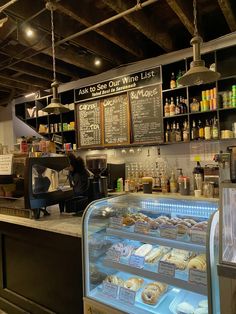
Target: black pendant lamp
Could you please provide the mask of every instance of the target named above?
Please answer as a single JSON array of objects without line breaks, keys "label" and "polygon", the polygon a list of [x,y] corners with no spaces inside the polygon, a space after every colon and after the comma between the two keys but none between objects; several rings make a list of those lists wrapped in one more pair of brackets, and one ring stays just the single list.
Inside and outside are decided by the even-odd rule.
[{"label": "black pendant lamp", "polygon": [[191,40],[190,43],[193,47],[193,60],[190,65],[190,69],[181,77],[177,80],[179,84],[184,86],[189,85],[198,85],[208,83],[215,81],[220,78],[220,73],[211,70],[206,67],[205,66],[205,62],[201,59],[200,46],[201,45],[203,41],[201,37],[198,33],[197,24],[197,15],[196,0],[193,0],[193,4],[194,26],[194,36]]},{"label": "black pendant lamp", "polygon": [[46,8],[51,11],[51,28],[52,48],[53,68],[53,81],[51,85],[53,96],[52,100],[51,98],[51,103],[41,110],[48,113],[48,114],[55,113],[53,114],[58,114],[70,111],[68,107],[67,109],[64,105],[61,104],[58,95],[58,89],[59,83],[56,78],[56,72],[55,53],[55,46],[54,29],[54,25],[53,12],[55,9],[55,7],[52,1],[48,1],[46,4]]}]

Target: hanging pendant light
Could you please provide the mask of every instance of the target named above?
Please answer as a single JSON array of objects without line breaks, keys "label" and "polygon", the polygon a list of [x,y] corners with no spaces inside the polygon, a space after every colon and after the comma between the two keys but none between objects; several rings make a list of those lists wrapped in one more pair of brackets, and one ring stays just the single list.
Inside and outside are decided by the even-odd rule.
[{"label": "hanging pendant light", "polygon": [[53,12],[55,9],[55,7],[52,1],[48,1],[46,4],[46,8],[51,11],[51,28],[52,48],[53,68],[53,81],[51,85],[53,96],[52,100],[51,98],[51,103],[41,110],[45,111],[43,112],[58,114],[70,111],[68,107],[67,109],[64,105],[61,104],[58,95],[58,88],[59,84],[56,78],[56,71],[55,52],[55,46],[54,29],[54,25]]},{"label": "hanging pendant light", "polygon": [[178,82],[179,84],[184,86],[189,85],[198,85],[208,83],[215,81],[220,78],[220,73],[210,70],[206,67],[205,66],[205,62],[201,59],[200,46],[201,45],[203,41],[201,37],[198,33],[197,24],[197,15],[196,0],[193,0],[193,4],[194,26],[194,37],[191,39],[190,43],[193,47],[193,60],[190,65],[190,69],[181,77],[179,78]]}]

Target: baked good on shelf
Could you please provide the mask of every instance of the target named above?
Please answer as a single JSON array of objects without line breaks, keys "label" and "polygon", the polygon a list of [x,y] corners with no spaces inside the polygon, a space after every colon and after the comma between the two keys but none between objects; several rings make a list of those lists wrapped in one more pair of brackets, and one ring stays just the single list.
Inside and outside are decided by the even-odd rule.
[{"label": "baked good on shelf", "polygon": [[187,226],[183,224],[179,223],[176,225],[177,229],[177,233],[180,235],[185,235],[188,231],[189,230],[188,226]]},{"label": "baked good on shelf", "polygon": [[162,260],[175,265],[177,269],[184,270],[187,266],[189,259],[192,255],[192,253],[184,250],[177,249],[173,249],[165,255],[164,256],[162,259]]},{"label": "baked good on shelf", "polygon": [[124,284],[124,281],[122,279],[115,275],[110,275],[106,277],[104,281],[117,285],[122,286],[123,288]]},{"label": "baked good on shelf", "polygon": [[127,226],[131,226],[135,224],[135,220],[130,216],[128,215],[125,217],[123,217],[123,225]]},{"label": "baked good on shelf", "polygon": [[192,226],[191,230],[197,230],[205,232],[207,231],[208,223],[208,221],[204,221],[197,223],[193,226]]},{"label": "baked good on shelf", "polygon": [[169,248],[161,246],[159,247],[153,248],[145,257],[145,262],[150,263],[154,263],[158,261],[164,254],[168,252]]},{"label": "baked good on shelf", "polygon": [[132,277],[130,278],[124,282],[124,287],[131,290],[136,291],[138,291],[141,287],[144,281],[142,278],[134,277]]},{"label": "baked good on shelf", "polygon": [[143,244],[143,245],[139,247],[139,248],[135,250],[134,254],[138,256],[144,257],[152,250],[153,246],[150,244]]},{"label": "baked good on shelf", "polygon": [[194,314],[194,308],[191,304],[186,302],[181,302],[183,303],[178,304],[176,308],[176,310],[177,314]]},{"label": "baked good on shelf", "polygon": [[191,224],[192,227],[194,225],[198,223],[193,219],[187,218],[183,220]]},{"label": "baked good on shelf", "polygon": [[205,254],[201,254],[195,257],[190,260],[187,267],[189,268],[187,269],[194,269],[204,271],[206,271],[207,264],[206,263],[206,256]]},{"label": "baked good on shelf", "polygon": [[150,227],[150,229],[153,230],[157,230],[158,229],[160,224],[155,220],[151,220],[149,221]]},{"label": "baked good on shelf", "polygon": [[121,257],[126,257],[126,258],[130,256],[134,248],[133,246],[129,245],[125,245],[124,243],[120,242],[119,243],[113,244],[109,249],[106,254],[108,257],[110,253],[111,255],[112,253],[112,251],[116,251],[119,252]]},{"label": "baked good on shelf", "polygon": [[198,307],[204,308],[208,308],[208,302],[206,298],[205,300],[201,300],[198,304]]},{"label": "baked good on shelf", "polygon": [[167,285],[160,282],[153,282],[148,284],[147,284],[142,292],[141,296],[144,303],[152,305],[156,305],[158,301],[162,294],[166,291],[168,286]]},{"label": "baked good on shelf", "polygon": [[197,308],[194,312],[194,314],[208,314],[208,309],[206,308]]}]

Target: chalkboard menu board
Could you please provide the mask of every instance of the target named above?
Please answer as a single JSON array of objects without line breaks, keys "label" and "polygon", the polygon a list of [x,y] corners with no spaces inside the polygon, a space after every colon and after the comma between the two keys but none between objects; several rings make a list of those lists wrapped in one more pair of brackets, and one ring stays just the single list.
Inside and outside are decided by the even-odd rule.
[{"label": "chalkboard menu board", "polygon": [[129,92],[129,96],[131,109],[132,133],[134,143],[163,143],[162,118],[162,112],[161,89],[161,84],[133,90]]},{"label": "chalkboard menu board", "polygon": [[100,101],[90,101],[92,102],[83,103],[79,104],[77,108],[77,119],[79,126],[79,137],[78,135],[79,141],[79,146],[82,147],[94,146],[98,146],[102,144],[101,125],[101,108]]},{"label": "chalkboard menu board", "polygon": [[128,99],[127,94],[123,94],[121,95],[107,98],[102,101],[103,109],[104,133],[104,145],[113,145],[130,144],[130,131]]}]

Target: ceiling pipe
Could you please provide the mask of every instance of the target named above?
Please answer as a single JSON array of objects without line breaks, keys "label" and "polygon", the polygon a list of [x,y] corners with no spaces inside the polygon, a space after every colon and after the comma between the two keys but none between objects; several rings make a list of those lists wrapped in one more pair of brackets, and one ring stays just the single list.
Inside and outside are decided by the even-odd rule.
[{"label": "ceiling pipe", "polygon": [[[137,4],[133,7],[127,10],[117,14],[107,19],[89,27],[83,30],[73,34],[63,39],[56,42],[55,43],[55,47],[56,47],[68,41],[85,34],[96,29],[112,22],[129,14],[139,10],[158,1],[159,0],[148,0],[142,3],[138,0],[137,0]],[[44,48],[43,48],[31,55],[15,61],[11,63],[4,67],[5,68],[18,63],[41,53],[46,50],[50,49],[51,47],[52,46],[48,46]],[[14,58],[14,56],[13,55],[10,59]],[[54,4],[56,8],[56,1]]]},{"label": "ceiling pipe", "polygon": [[19,0],[13,0],[9,1],[9,2],[5,4],[0,7],[0,13],[7,8]]}]

